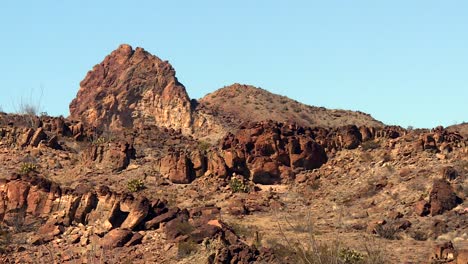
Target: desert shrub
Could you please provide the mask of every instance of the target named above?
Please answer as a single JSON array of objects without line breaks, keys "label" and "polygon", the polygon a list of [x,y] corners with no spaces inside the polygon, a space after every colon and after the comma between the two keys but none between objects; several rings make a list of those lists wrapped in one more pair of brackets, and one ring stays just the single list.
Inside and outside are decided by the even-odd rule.
[{"label": "desert shrub", "polygon": [[209,150],[212,145],[209,143],[205,141],[199,141],[198,145],[198,149],[201,151],[204,151],[205,152]]},{"label": "desert shrub", "polygon": [[421,230],[415,230],[417,231],[413,231],[410,235],[412,238],[418,241],[425,241],[429,238],[427,233]]},{"label": "desert shrub", "polygon": [[19,108],[19,113],[24,115],[37,116],[37,115],[39,111],[38,107],[34,105],[27,103],[25,103],[21,102]]},{"label": "desert shrub", "polygon": [[257,227],[253,225],[245,225],[238,223],[230,223],[229,225],[232,229],[236,235],[247,241],[251,241],[253,246],[254,246],[258,248],[262,247],[263,236],[264,237],[263,233],[259,231],[258,227]]},{"label": "desert shrub", "polygon": [[187,240],[189,241],[184,241],[179,243],[178,246],[178,255],[177,253],[178,258],[184,258],[189,256],[198,251],[199,247],[199,245],[193,241],[191,240]]},{"label": "desert shrub", "polygon": [[20,98],[20,102],[15,104],[14,109],[15,107],[15,112],[23,116],[24,120],[28,126],[32,127],[34,126],[36,122],[36,118],[42,110],[41,102],[43,97],[44,89],[42,88],[41,87],[39,96],[35,95],[34,94],[34,89],[31,89],[30,92],[29,98],[26,99],[23,97]]},{"label": "desert shrub", "polygon": [[461,160],[457,161],[454,165],[455,167],[459,172],[460,173],[468,173],[468,160]]},{"label": "desert shrub", "polygon": [[369,162],[373,161],[373,158],[371,154],[367,152],[362,152],[360,155],[360,159],[365,162]]},{"label": "desert shrub", "polygon": [[230,223],[230,225],[229,225],[235,233],[237,235],[241,237],[247,237],[252,235],[252,227],[250,226],[240,224],[236,223]]},{"label": "desert shrub", "polygon": [[232,177],[229,183],[232,192],[237,193],[241,192],[245,193],[249,192],[249,186],[243,180],[236,177]]},{"label": "desert shrub", "polygon": [[396,240],[400,239],[398,232],[399,231],[397,227],[391,224],[386,224],[384,225],[378,225],[375,229],[375,233],[379,236],[385,239],[392,240]]},{"label": "desert shrub", "polygon": [[38,166],[36,164],[32,163],[23,163],[20,168],[19,170],[21,174],[27,174],[31,172],[37,172],[38,168]]},{"label": "desert shrub", "polygon": [[380,143],[372,140],[368,141],[366,141],[361,144],[362,149],[365,150],[377,149],[380,148]]},{"label": "desert shrub", "polygon": [[293,107],[293,111],[296,113],[300,113],[302,111],[300,107],[301,106],[295,105]]},{"label": "desert shrub", "polygon": [[388,162],[392,160],[392,155],[391,157],[390,153],[386,153],[382,155],[382,158],[384,162]]},{"label": "desert shrub", "polygon": [[93,140],[92,143],[94,145],[99,145],[103,144],[107,142],[106,138],[101,136],[102,137],[99,137]]},{"label": "desert shrub", "polygon": [[127,187],[128,191],[133,192],[137,192],[143,190],[145,187],[144,181],[140,179],[132,179],[127,182]]},{"label": "desert shrub", "polygon": [[4,253],[7,251],[7,247],[10,245],[11,241],[11,235],[8,229],[6,228],[2,225],[0,225],[0,253]]},{"label": "desert shrub", "polygon": [[315,238],[315,234],[313,224],[310,220],[310,215],[304,217],[305,223],[301,223],[307,231],[308,239],[300,239],[293,235],[287,235],[284,228],[291,224],[286,220],[287,225],[281,225],[278,220],[278,227],[281,235],[286,244],[275,243],[270,240],[269,243],[274,245],[273,249],[279,258],[289,263],[318,264],[328,263],[345,264],[379,264],[388,263],[384,251],[377,247],[377,243],[365,244],[365,250],[362,252],[347,247],[341,243],[339,238],[332,239],[329,243],[319,241]]},{"label": "desert shrub", "polygon": [[354,250],[347,248],[342,248],[339,252],[339,258],[345,263],[362,263],[364,259],[364,254],[361,253],[355,250]]},{"label": "desert shrub", "polygon": [[177,232],[178,233],[182,235],[188,235],[193,232],[194,228],[189,222],[181,221],[176,223],[174,227],[174,228]]}]

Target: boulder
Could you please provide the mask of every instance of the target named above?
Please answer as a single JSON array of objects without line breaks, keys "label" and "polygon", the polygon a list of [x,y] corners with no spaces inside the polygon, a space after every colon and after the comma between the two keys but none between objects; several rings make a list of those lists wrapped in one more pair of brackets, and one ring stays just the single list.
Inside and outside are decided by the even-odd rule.
[{"label": "boulder", "polygon": [[30,146],[35,147],[37,147],[41,141],[47,139],[47,134],[45,133],[43,128],[40,128],[36,130],[32,137],[30,142]]},{"label": "boulder", "polygon": [[441,179],[436,179],[433,183],[432,189],[429,195],[430,197],[429,204],[430,202],[430,214],[433,216],[441,214],[452,209],[461,203],[461,199],[456,195],[450,183],[445,180]]},{"label": "boulder", "polygon": [[189,158],[185,154],[177,152],[173,152],[165,156],[160,160],[158,168],[160,173],[164,176],[168,178],[171,182],[179,184],[187,184],[191,182],[195,179],[196,174],[193,168],[193,164]]},{"label": "boulder", "polygon": [[100,240],[100,245],[105,249],[112,249],[118,247],[122,247],[128,242],[132,239],[133,235],[132,231],[123,229],[114,229],[110,231]]}]

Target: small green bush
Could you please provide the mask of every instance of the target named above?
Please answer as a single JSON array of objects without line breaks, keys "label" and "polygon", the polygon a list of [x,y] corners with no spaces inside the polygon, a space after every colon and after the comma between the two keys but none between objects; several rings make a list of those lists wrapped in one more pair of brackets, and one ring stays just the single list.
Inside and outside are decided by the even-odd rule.
[{"label": "small green bush", "polygon": [[205,141],[199,141],[198,148],[200,151],[204,151],[205,152],[209,150],[211,146],[211,144]]},{"label": "small green bush", "polygon": [[143,190],[145,187],[144,181],[139,179],[132,179],[134,180],[129,180],[127,183],[127,189],[131,192],[137,192]]},{"label": "small green bush", "polygon": [[361,253],[357,251],[347,248],[342,248],[339,253],[339,257],[343,263],[347,263],[351,264],[358,263],[362,263],[364,260],[364,255]]},{"label": "small green bush", "polygon": [[231,178],[231,179],[229,184],[232,191],[232,192],[237,193],[241,192],[245,193],[249,192],[249,186],[242,181],[241,179],[235,177]]},{"label": "small green bush", "polygon": [[23,174],[27,174],[31,172],[37,172],[38,168],[36,164],[32,163],[23,163],[20,168],[20,173]]}]

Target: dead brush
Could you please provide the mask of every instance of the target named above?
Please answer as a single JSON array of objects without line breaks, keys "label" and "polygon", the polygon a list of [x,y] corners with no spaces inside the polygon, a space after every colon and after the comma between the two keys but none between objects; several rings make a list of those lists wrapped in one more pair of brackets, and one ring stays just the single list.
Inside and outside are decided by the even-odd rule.
[{"label": "dead brush", "polygon": [[[383,250],[377,247],[375,241],[368,243],[364,243],[364,250],[360,251],[351,248],[343,244],[338,237],[333,238],[330,242],[319,241],[316,237],[316,233],[311,218],[310,211],[301,223],[302,227],[293,226],[288,218],[284,217],[282,223],[277,219],[278,230],[282,239],[284,240],[285,244],[276,243],[273,248],[278,258],[284,263],[320,264],[378,264],[389,263]],[[286,232],[293,230],[305,230],[306,238],[302,239],[296,235],[290,235]]]}]

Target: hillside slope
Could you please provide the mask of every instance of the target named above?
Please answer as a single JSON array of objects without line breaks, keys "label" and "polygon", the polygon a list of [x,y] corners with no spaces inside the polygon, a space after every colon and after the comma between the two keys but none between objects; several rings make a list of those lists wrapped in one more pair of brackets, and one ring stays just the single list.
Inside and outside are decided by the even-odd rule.
[{"label": "hillside slope", "polygon": [[275,94],[263,89],[248,85],[244,85],[236,83],[213,92],[200,99],[200,104],[208,108],[213,109],[220,113],[231,116],[243,121],[261,121],[269,119],[280,122],[295,122],[302,126],[310,126],[335,127],[353,124],[359,126],[383,126],[382,122],[376,120],[366,113],[343,110],[331,109],[306,105],[291,99],[285,96]]},{"label": "hillside slope", "polygon": [[463,122],[465,123],[462,123],[454,125],[447,127],[447,130],[454,132],[454,131],[458,131],[459,133],[465,137],[468,137],[468,124],[467,122]]}]

